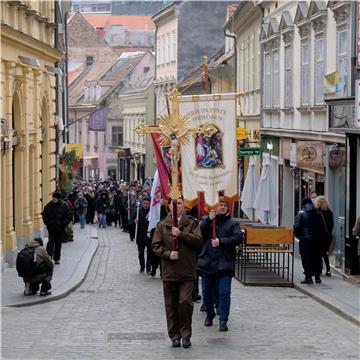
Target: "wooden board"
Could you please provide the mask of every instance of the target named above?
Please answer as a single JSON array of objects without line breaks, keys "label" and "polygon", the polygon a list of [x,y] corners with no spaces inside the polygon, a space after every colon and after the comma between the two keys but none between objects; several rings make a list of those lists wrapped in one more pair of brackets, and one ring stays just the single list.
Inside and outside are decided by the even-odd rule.
[{"label": "wooden board", "polygon": [[243,229],[246,229],[246,245],[255,244],[259,244],[263,245],[272,244],[293,244],[293,230],[284,228],[266,229],[258,229],[245,226],[242,226]]}]

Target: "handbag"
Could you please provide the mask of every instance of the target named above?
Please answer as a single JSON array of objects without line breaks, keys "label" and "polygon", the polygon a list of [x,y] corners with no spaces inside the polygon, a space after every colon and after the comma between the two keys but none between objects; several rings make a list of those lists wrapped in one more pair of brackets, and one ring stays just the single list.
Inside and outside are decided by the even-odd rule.
[{"label": "handbag", "polygon": [[321,216],[324,224],[327,236],[330,240],[328,249],[327,250],[328,255],[331,255],[333,252],[333,238],[332,233],[329,232],[327,226],[322,212],[320,211]]}]

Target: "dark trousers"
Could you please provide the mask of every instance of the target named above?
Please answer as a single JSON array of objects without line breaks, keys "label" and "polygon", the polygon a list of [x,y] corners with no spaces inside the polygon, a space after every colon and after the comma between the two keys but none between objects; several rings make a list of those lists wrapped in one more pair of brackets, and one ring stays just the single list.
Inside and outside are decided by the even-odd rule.
[{"label": "dark trousers", "polygon": [[314,276],[319,277],[322,271],[322,256],[320,247],[316,243],[303,241],[300,241],[299,246],[302,263],[306,279],[310,279]]},{"label": "dark trousers", "polygon": [[192,297],[193,281],[185,281],[181,282],[175,281],[164,281],[163,286],[165,306],[167,321],[168,335],[171,340],[183,338],[184,339],[190,339],[192,334],[192,325],[193,303]]},{"label": "dark trousers", "polygon": [[122,228],[123,226],[124,231],[128,231],[129,226],[128,225],[128,216],[127,211],[126,211],[122,209],[121,212]]},{"label": "dark trousers", "polygon": [[134,240],[135,236],[135,230],[136,226],[135,224],[131,222],[129,226],[130,239],[133,240]]},{"label": "dark trousers", "polygon": [[216,289],[219,297],[218,299],[219,303],[220,321],[228,321],[230,310],[231,298],[230,300],[231,288],[231,284],[232,280],[231,276],[226,276],[214,275],[203,273],[202,276],[202,280],[204,284],[204,302],[207,316],[212,318],[215,316],[214,307],[215,300],[214,297],[214,290]]},{"label": "dark trousers", "polygon": [[41,284],[41,292],[45,292],[50,290],[51,289],[52,271],[47,274],[38,282],[34,283],[35,282],[30,282],[30,292],[31,290],[32,294],[36,294],[39,290]]},{"label": "dark trousers", "polygon": [[[144,271],[146,266],[146,272],[150,272],[151,270],[151,256],[149,252],[150,239],[144,234],[138,233],[138,239],[137,243],[138,251],[138,257],[141,271]],[[145,248],[146,250],[146,263],[145,260]]]},{"label": "dark trousers", "polygon": [[62,242],[65,236],[65,232],[64,231],[52,232],[49,231],[49,239],[47,244],[46,249],[50,257],[54,259],[54,261],[59,261],[61,257],[61,248]]}]

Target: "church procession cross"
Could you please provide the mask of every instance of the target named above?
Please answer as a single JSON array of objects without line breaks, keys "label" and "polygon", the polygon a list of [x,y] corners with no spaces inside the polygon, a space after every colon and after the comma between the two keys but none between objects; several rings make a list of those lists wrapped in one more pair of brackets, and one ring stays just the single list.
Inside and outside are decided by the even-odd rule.
[{"label": "church procession cross", "polygon": [[[188,144],[190,135],[202,133],[207,137],[214,135],[217,131],[216,125],[210,124],[205,124],[198,127],[191,127],[190,122],[187,116],[180,116],[179,111],[179,105],[181,94],[176,88],[173,88],[169,96],[171,103],[171,114],[160,116],[159,126],[149,126],[143,123],[137,125],[134,131],[140,135],[155,133],[160,134],[160,145],[165,146],[171,145],[169,153],[172,161],[171,177],[172,183],[170,189],[169,197],[172,199],[173,211],[173,226],[177,227],[177,201],[181,196],[178,185],[178,163],[180,150],[180,146]],[[178,251],[178,245],[176,237],[173,238],[173,251]]]}]

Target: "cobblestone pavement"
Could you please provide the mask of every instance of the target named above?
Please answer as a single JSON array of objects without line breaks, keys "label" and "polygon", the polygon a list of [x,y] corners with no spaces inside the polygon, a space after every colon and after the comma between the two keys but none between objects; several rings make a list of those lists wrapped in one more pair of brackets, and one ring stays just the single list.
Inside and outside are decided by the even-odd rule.
[{"label": "cobblestone pavement", "polygon": [[199,311],[200,303],[194,307],[192,349],[172,348],[167,337],[161,281],[158,276],[154,279],[138,272],[136,244],[129,241],[128,235],[115,228],[99,229],[99,246],[85,281],[78,289],[65,298],[52,302],[21,308],[2,307],[2,359],[245,359],[359,359],[359,328],[296,290],[288,288],[245,287],[233,280],[231,313],[228,333],[219,333],[216,321],[214,327],[203,327],[204,314]]}]

